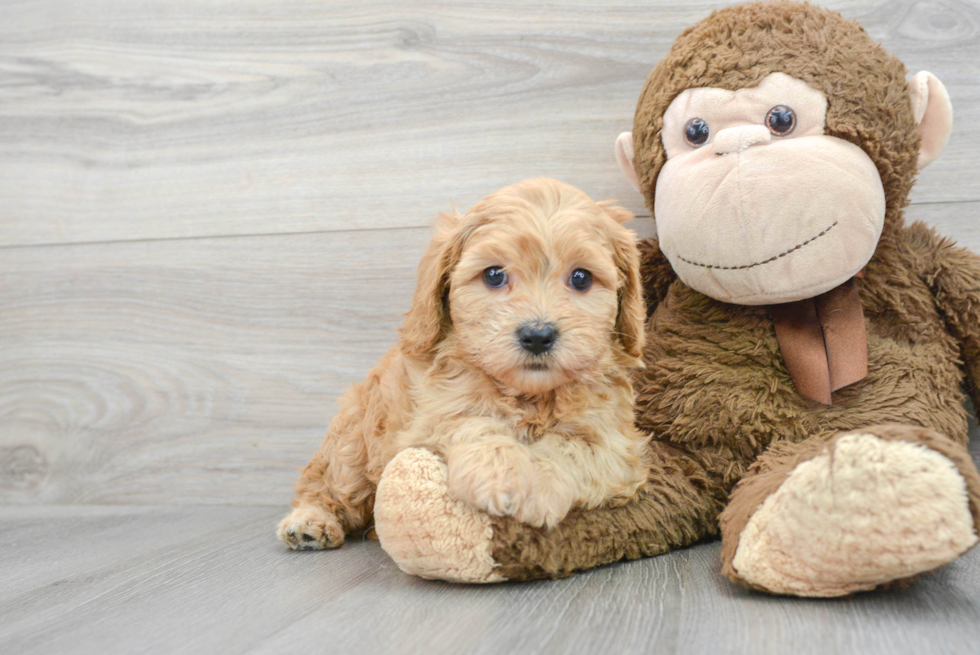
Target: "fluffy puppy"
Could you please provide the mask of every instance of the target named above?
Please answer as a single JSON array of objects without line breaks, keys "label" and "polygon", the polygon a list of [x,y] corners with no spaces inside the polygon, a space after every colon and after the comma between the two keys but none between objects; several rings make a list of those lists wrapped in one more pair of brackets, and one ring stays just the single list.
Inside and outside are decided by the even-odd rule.
[{"label": "fluffy puppy", "polygon": [[399,341],[361,383],[346,392],[322,445],[302,473],[291,513],[279,525],[279,537],[292,549],[336,548],[346,535],[361,533],[370,526],[376,487],[386,464],[402,449],[420,445],[442,455],[448,467],[450,489],[458,498],[493,515],[507,515],[534,526],[553,527],[574,507],[591,507],[628,499],[646,479],[646,440],[634,429],[630,369],[640,365],[644,313],[635,236],[619,223],[633,217],[626,209],[596,203],[579,190],[554,180],[534,179],[509,186],[482,199],[466,215],[448,214],[438,218],[434,237],[420,264],[417,289]]}]

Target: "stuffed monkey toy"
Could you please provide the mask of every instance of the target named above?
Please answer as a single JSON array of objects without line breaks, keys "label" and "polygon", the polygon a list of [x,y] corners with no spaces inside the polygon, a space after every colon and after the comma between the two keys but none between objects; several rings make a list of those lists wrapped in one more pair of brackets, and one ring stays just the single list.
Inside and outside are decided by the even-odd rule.
[{"label": "stuffed monkey toy", "polygon": [[941,152],[951,131],[951,107],[942,83],[925,71],[907,80],[904,65],[874,42],[859,25],[809,3],[775,2],[739,5],[717,12],[684,32],[651,74],[638,102],[633,131],[617,140],[619,160],[654,214],[659,237],[641,244],[648,319],[645,368],[636,374],[637,426],[650,434],[652,469],[648,482],[628,505],[573,512],[550,532],[475,511],[447,494],[445,465],[425,450],[406,450],[387,466],[378,489],[374,520],[382,545],[404,571],[426,577],[475,583],[559,576],[620,560],[651,556],[721,535],[723,571],[732,581],[768,592],[804,596],[839,596],[905,581],[956,559],[976,543],[980,506],[980,477],[968,453],[964,390],[980,408],[980,259],[918,223],[906,225],[902,215],[915,174]]}]

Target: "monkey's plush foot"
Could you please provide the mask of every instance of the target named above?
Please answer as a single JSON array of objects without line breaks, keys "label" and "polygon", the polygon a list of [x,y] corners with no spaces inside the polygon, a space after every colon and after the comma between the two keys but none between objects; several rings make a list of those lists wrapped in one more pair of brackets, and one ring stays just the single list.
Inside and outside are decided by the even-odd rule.
[{"label": "monkey's plush foot", "polygon": [[375,528],[382,546],[404,572],[426,578],[459,582],[486,583],[500,581],[504,578],[495,571],[496,566],[491,553],[493,534],[489,516],[452,496],[449,491],[447,466],[439,457],[426,449],[414,448],[402,451],[387,465],[378,486],[375,504]]},{"label": "monkey's plush foot", "polygon": [[331,549],[339,547],[344,543],[344,530],[336,516],[325,509],[312,506],[304,505],[293,509],[279,524],[277,532],[278,537],[292,550],[314,550]]},{"label": "monkey's plush foot", "polygon": [[[725,571],[733,580],[773,593],[820,597],[841,596],[904,580],[947,564],[977,543],[977,501],[980,497],[980,478],[965,449],[933,431],[905,426],[880,426],[837,436],[807,459],[777,458],[770,468],[749,476],[734,494],[722,520],[726,543]],[[732,517],[741,509],[748,522]],[[745,525],[733,534],[733,525]]]}]

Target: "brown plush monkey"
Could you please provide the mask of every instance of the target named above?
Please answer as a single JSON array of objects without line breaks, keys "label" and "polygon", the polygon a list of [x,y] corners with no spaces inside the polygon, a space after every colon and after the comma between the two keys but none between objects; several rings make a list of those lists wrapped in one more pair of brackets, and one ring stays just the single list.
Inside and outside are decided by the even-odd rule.
[{"label": "brown plush monkey", "polygon": [[716,13],[683,33],[649,78],[637,108],[633,132],[618,141],[620,159],[653,210],[660,239],[643,244],[649,317],[645,369],[637,375],[637,425],[651,434],[652,474],[638,496],[627,506],[572,513],[551,532],[475,512],[447,495],[444,465],[425,451],[406,451],[387,468],[378,491],[375,522],[383,545],[405,571],[429,577],[470,581],[556,577],[616,560],[653,555],[722,534],[724,573],[733,580],[769,592],[809,596],[839,596],[907,579],[947,563],[975,545],[980,511],[980,478],[966,450],[967,428],[963,384],[980,408],[980,259],[919,224],[905,225],[902,213],[916,171],[938,155],[948,137],[952,113],[942,83],[926,72],[906,81],[904,65],[873,42],[859,25],[807,3],[779,2],[740,5]]}]

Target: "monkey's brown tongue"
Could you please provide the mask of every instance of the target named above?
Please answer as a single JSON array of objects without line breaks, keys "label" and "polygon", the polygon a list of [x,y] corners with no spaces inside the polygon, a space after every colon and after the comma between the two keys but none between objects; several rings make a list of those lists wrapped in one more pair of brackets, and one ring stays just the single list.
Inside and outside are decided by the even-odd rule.
[{"label": "monkey's brown tongue", "polygon": [[831,393],[862,379],[867,375],[867,342],[863,312],[859,296],[857,281],[853,278],[842,285],[816,297],[795,302],[769,306],[780,350],[798,393],[826,405],[831,404]]}]

